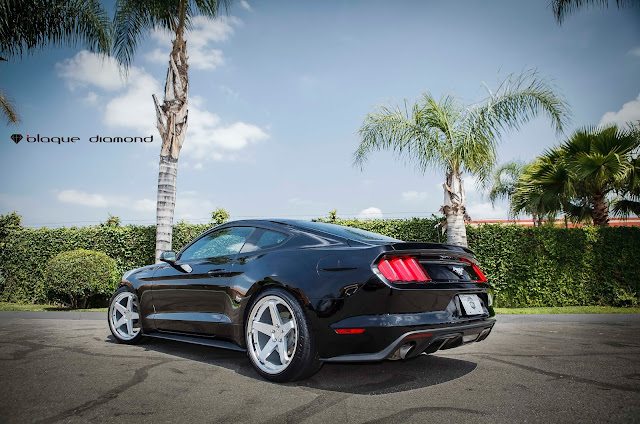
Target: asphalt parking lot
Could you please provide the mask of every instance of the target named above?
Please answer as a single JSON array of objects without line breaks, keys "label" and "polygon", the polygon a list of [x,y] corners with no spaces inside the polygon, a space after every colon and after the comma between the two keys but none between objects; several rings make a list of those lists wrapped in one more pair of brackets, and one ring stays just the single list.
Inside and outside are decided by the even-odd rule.
[{"label": "asphalt parking lot", "polygon": [[640,315],[576,315],[500,316],[492,335],[483,342],[402,362],[386,362],[371,364],[327,364],[312,379],[284,385],[268,383],[255,375],[245,354],[163,340],[150,340],[138,346],[118,345],[109,333],[105,313],[30,312],[0,312],[0,422],[133,422],[290,423],[479,422],[640,422]]}]

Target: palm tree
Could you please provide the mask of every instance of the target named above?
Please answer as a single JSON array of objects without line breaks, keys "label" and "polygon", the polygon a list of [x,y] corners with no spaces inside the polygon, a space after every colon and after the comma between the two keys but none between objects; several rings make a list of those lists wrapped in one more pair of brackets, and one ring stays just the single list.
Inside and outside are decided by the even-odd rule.
[{"label": "palm tree", "polygon": [[161,105],[154,93],[152,97],[155,104],[158,130],[163,141],[160,156],[157,205],[156,250],[156,262],[163,251],[171,250],[173,218],[175,206],[177,173],[179,153],[186,137],[188,114],[188,67],[187,44],[184,33],[189,27],[191,18],[199,14],[211,18],[217,17],[221,5],[227,10],[232,0],[117,0],[114,21],[114,42],[115,57],[126,66],[130,65],[138,45],[138,41],[152,29],[161,29],[170,31],[175,37],[172,43],[173,47],[170,54],[163,101]]},{"label": "palm tree", "polygon": [[[110,22],[107,13],[98,0],[2,0],[0,6],[0,60],[4,61],[23,57],[26,54],[32,53],[50,45],[59,46],[63,45],[74,46],[79,43],[89,50],[109,55],[110,49],[110,39],[109,34]],[[19,122],[19,117],[15,106],[7,94],[0,90],[0,110],[4,120],[9,124],[15,124]]]},{"label": "palm tree", "polygon": [[[607,0],[552,0],[552,4],[553,12],[558,23],[561,24],[566,17],[568,15],[584,7],[590,7],[595,6],[604,7],[608,7],[611,1]],[[618,8],[640,5],[640,0],[615,0],[615,3]]]},{"label": "palm tree", "polygon": [[492,177],[492,182],[489,191],[489,198],[493,206],[498,199],[506,200],[510,201],[512,196],[515,191],[515,187],[526,166],[523,162],[515,160],[504,163],[494,170]]},{"label": "palm tree", "polygon": [[602,128],[590,127],[580,129],[574,133],[570,139],[558,147],[547,151],[540,157],[528,175],[529,189],[533,188],[539,192],[545,201],[559,203],[559,209],[575,221],[592,220],[595,226],[609,226],[609,204],[607,199],[619,193],[630,194],[631,200],[620,196],[614,200],[614,209],[624,216],[624,209],[633,212],[633,198],[638,182],[637,158],[633,158],[640,147],[638,140],[631,132],[619,129],[614,125]]},{"label": "palm tree", "polygon": [[[493,206],[495,206],[495,202],[500,199],[507,200],[510,206],[509,213],[513,218],[523,212],[532,216],[534,226],[540,226],[540,221],[539,217],[541,207],[535,207],[534,195],[537,193],[531,191],[527,191],[528,194],[526,203],[521,204],[522,194],[525,192],[520,185],[520,191],[516,191],[523,176],[533,164],[526,164],[520,161],[515,160],[504,163],[494,170],[492,177],[492,181],[489,190],[489,198]],[[517,192],[520,196],[514,203],[514,196]]]},{"label": "palm tree", "polygon": [[354,155],[354,164],[362,167],[373,150],[393,150],[397,156],[414,165],[419,172],[424,172],[431,166],[445,173],[444,204],[441,210],[446,216],[447,239],[449,243],[462,246],[467,246],[466,230],[464,219],[466,212],[466,201],[462,175],[467,172],[477,177],[480,183],[486,183],[496,162],[496,149],[498,141],[505,130],[518,129],[532,118],[542,114],[548,117],[556,131],[561,132],[568,117],[568,107],[564,100],[555,93],[553,87],[534,70],[517,75],[511,75],[501,84],[495,94],[490,92],[488,98],[479,104],[466,108],[460,100],[450,95],[445,95],[437,102],[429,92],[423,94],[420,100],[409,108],[405,99],[405,108],[380,106],[374,112],[367,115],[359,131],[360,144]]},{"label": "palm tree", "polygon": [[552,159],[547,158],[545,159],[539,158],[539,159],[525,166],[513,188],[510,199],[510,213],[513,217],[523,213],[531,215],[533,219],[534,226],[541,226],[544,219],[551,222],[555,219],[557,215],[563,211],[562,204],[558,196],[547,196],[538,183],[537,175],[547,172],[556,172],[555,165]]}]

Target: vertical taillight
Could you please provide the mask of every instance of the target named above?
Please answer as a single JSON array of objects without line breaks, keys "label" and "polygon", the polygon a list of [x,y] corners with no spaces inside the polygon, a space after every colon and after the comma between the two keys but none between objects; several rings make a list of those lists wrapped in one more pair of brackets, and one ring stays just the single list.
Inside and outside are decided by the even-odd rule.
[{"label": "vertical taillight", "polygon": [[411,282],[411,281],[426,282],[431,281],[431,279],[417,260],[412,257],[394,257],[390,258],[383,258],[378,264],[378,268],[385,278],[386,278],[390,281]]},{"label": "vertical taillight", "polygon": [[478,265],[468,259],[462,258],[460,260],[467,263],[471,264],[473,270],[477,278],[474,282],[482,283],[487,282],[487,279],[483,273],[478,266]]}]

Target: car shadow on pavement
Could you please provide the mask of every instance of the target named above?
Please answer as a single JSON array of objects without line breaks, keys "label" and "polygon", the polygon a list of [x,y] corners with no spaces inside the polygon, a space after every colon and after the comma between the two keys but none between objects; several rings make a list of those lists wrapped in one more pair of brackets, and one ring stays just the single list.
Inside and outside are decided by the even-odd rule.
[{"label": "car shadow on pavement", "polygon": [[[370,363],[325,363],[318,373],[308,379],[287,384],[285,385],[303,387],[328,391],[367,395],[396,393],[441,384],[461,377],[472,372],[478,365],[473,362],[443,357],[437,355],[421,355],[412,359],[401,361],[386,361]],[[147,339],[139,346],[144,349],[225,368],[249,378],[264,381],[254,370],[245,353],[167,340]],[[117,343],[110,335],[107,342]]]}]

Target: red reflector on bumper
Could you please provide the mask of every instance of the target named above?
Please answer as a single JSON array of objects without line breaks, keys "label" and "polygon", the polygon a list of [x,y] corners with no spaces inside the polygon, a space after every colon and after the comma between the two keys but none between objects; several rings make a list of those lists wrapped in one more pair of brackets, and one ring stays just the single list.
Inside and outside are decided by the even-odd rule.
[{"label": "red reflector on bumper", "polygon": [[355,328],[351,329],[335,329],[335,332],[338,334],[359,334],[364,332],[366,330],[362,328],[359,328],[361,329]]},{"label": "red reflector on bumper", "polygon": [[410,339],[423,338],[430,337],[434,334],[432,333],[426,332],[428,333],[418,333],[410,335],[404,338],[406,339]]}]

